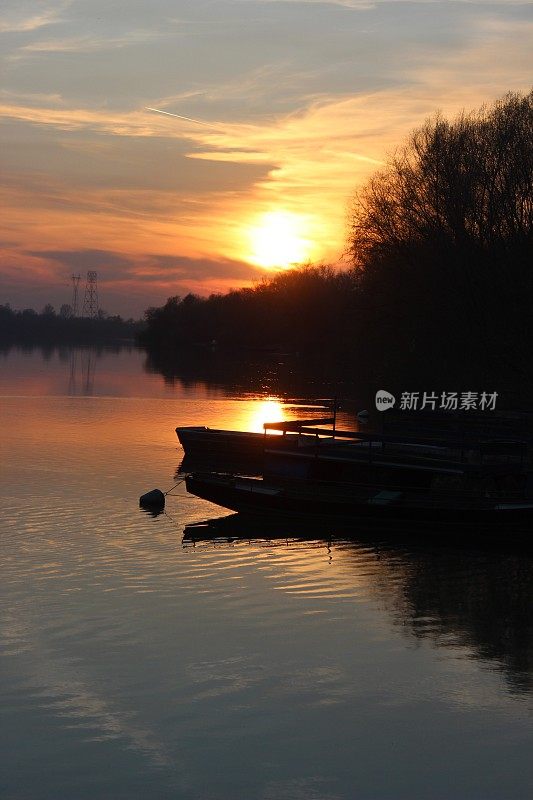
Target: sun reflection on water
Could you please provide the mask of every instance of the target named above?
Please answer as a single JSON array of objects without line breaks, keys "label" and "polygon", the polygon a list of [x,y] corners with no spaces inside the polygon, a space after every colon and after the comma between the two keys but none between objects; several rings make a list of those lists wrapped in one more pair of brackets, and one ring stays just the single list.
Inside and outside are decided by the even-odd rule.
[{"label": "sun reflection on water", "polygon": [[282,421],[290,418],[287,412],[287,406],[284,406],[279,399],[270,398],[265,399],[249,404],[247,425],[246,429],[253,432],[263,432],[263,427],[264,423]]}]

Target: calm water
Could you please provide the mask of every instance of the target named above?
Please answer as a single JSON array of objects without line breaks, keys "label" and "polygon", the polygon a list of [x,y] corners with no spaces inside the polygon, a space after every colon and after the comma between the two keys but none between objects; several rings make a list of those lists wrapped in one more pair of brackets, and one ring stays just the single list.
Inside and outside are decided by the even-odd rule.
[{"label": "calm water", "polygon": [[182,543],[183,525],[226,513],[177,489],[164,514],[155,518],[138,510],[138,495],[154,487],[171,488],[182,455],[173,430],[178,423],[260,429],[262,421],[296,413],[273,398],[245,396],[219,385],[165,383],[160,376],[143,372],[144,356],[138,352],[12,352],[0,356],[2,534],[0,540],[0,660],[2,695],[0,790],[1,800],[181,798],[199,800],[390,800],[400,798],[481,800],[531,797],[532,788],[532,557],[505,547],[488,550],[400,542],[391,534],[350,541],[325,538],[308,541],[262,539],[251,529],[248,540]]}]

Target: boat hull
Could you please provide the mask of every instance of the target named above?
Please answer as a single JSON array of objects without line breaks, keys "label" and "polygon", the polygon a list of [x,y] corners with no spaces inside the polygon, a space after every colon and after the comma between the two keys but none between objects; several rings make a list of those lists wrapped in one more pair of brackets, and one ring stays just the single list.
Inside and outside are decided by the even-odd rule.
[{"label": "boat hull", "polygon": [[264,446],[264,435],[260,433],[218,430],[199,426],[197,427],[181,427],[176,428],[177,437],[187,456],[193,456],[197,453],[210,453],[215,452],[248,455],[255,455],[263,452]]},{"label": "boat hull", "polygon": [[[201,470],[217,470],[236,473],[262,474],[265,462],[265,449],[269,451],[279,451],[297,449],[303,445],[316,443],[316,437],[304,434],[288,433],[280,435],[238,431],[213,429],[199,426],[195,427],[176,427],[177,437],[184,450],[185,460],[180,471]],[[325,436],[320,442],[331,441],[331,437]]]},{"label": "boat hull", "polygon": [[192,474],[186,477],[186,488],[189,493],[223,507],[243,514],[292,519],[352,521],[360,519],[429,524],[441,526],[457,525],[468,526],[481,524],[500,528],[509,525],[531,526],[533,519],[533,503],[498,503],[475,506],[447,507],[443,504],[392,502],[382,504],[376,501],[379,493],[373,497],[362,496],[347,486],[340,492],[309,487],[302,489],[267,484],[259,479],[234,478],[229,476],[202,474]]}]

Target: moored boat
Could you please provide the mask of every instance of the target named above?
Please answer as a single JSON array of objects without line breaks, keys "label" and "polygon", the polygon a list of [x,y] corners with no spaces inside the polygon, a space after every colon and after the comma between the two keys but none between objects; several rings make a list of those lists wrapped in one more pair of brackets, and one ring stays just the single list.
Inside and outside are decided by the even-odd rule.
[{"label": "moored boat", "polygon": [[501,524],[530,522],[533,518],[533,498],[507,496],[498,498],[425,495],[383,489],[355,486],[346,487],[309,484],[300,487],[276,485],[261,479],[237,477],[212,473],[194,473],[186,477],[186,487],[188,492],[208,501],[237,512],[282,517],[333,520],[356,520],[362,517],[369,518],[429,523],[469,525],[473,523]]},{"label": "moored boat", "polygon": [[348,449],[339,446],[289,451],[268,451],[264,478],[248,478],[211,472],[189,474],[186,479],[187,490],[197,496],[237,512],[294,518],[350,520],[364,518],[443,524],[504,523],[530,521],[533,517],[533,488],[532,475],[525,466],[522,442],[481,442],[459,452],[452,446],[447,448],[422,442],[416,447],[414,442],[391,442],[385,437],[373,437]]},{"label": "moored boat", "polygon": [[[314,440],[315,435],[306,433],[301,430],[313,426],[334,426],[329,430],[321,430],[319,435],[332,439],[335,434],[335,417],[322,418],[270,423],[264,423],[264,433],[233,430],[215,429],[204,426],[184,426],[176,428],[177,437],[188,458],[202,457],[207,455],[216,457],[220,455],[231,458],[242,457],[248,459],[253,458],[258,459],[262,458],[265,448],[280,448],[295,447],[302,443],[306,444]],[[270,432],[274,432],[279,435],[271,435]]]}]

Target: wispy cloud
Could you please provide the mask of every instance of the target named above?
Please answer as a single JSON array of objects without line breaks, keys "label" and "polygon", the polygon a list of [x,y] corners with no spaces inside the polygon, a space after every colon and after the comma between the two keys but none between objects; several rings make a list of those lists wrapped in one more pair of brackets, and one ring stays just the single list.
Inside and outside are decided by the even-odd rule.
[{"label": "wispy cloud", "polygon": [[133,30],[117,36],[108,35],[99,37],[93,36],[78,36],[35,41],[21,47],[10,56],[10,60],[15,60],[34,55],[50,53],[89,53],[133,46],[155,39],[160,39],[164,34],[159,31],[147,30]]},{"label": "wispy cloud", "polygon": [[[283,3],[290,4],[311,5],[315,4],[320,5],[336,5],[356,9],[360,8],[365,9],[372,7],[378,2],[385,2],[386,0],[375,0],[372,2],[368,0],[236,0],[236,2],[249,4],[270,3]],[[422,2],[438,2],[438,0],[419,0]],[[395,0],[387,0],[389,2]]]},{"label": "wispy cloud", "polygon": [[[280,3],[296,5],[328,5],[339,6],[355,10],[366,10],[381,5],[396,3],[413,4],[411,3],[437,5],[449,0],[235,0],[235,2],[251,4],[272,3]],[[525,5],[530,4],[531,0],[452,0],[452,2],[473,4],[474,5]]]},{"label": "wispy cloud", "polygon": [[251,276],[250,265],[244,262],[226,258],[215,259],[155,254],[133,254],[100,249],[89,248],[85,249],[44,250],[31,250],[25,252],[33,258],[46,259],[66,267],[68,271],[78,269],[82,271],[90,269],[105,269],[105,282],[136,279],[141,280],[156,280],[165,285],[176,281],[202,283],[212,279],[249,280]]},{"label": "wispy cloud", "polygon": [[162,133],[169,138],[179,138],[183,133],[178,131],[174,132],[165,131],[159,123],[151,118],[154,116],[143,110],[126,113],[120,112],[94,110],[83,108],[56,108],[48,106],[32,106],[11,103],[0,104],[0,117],[23,121],[37,125],[46,125],[66,131],[73,131],[87,129],[108,133],[118,136],[156,136]]},{"label": "wispy cloud", "polygon": [[0,89],[0,102],[4,100],[9,107],[9,103],[24,103],[35,104],[41,106],[47,106],[51,104],[58,105],[63,103],[63,99],[60,94],[56,93],[22,92],[17,92],[3,88],[5,89]]},{"label": "wispy cloud", "polygon": [[[71,4],[70,0],[66,0],[52,4],[29,2],[22,0],[16,3],[6,2],[3,12],[3,17],[0,21],[0,33],[28,33],[53,24],[60,23],[63,13]],[[35,5],[40,6],[40,11],[35,11]]]}]

